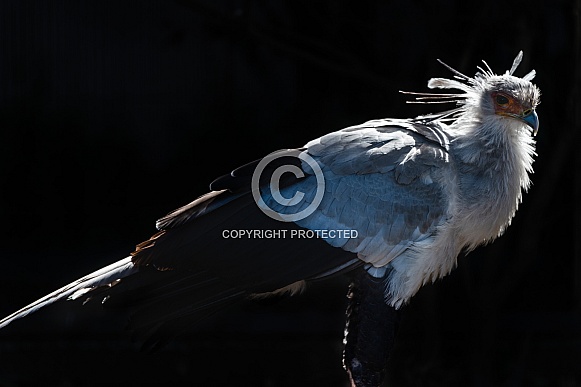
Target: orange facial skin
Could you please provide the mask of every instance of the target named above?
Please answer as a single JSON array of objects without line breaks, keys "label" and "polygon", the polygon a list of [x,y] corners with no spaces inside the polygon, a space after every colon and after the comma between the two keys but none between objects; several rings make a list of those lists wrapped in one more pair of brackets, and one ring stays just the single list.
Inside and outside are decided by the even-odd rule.
[{"label": "orange facial skin", "polygon": [[539,126],[539,121],[536,113],[534,107],[530,106],[524,106],[513,97],[511,95],[501,92],[493,92],[491,95],[495,109],[495,113],[502,116],[515,118],[520,120],[531,127],[533,130],[533,135],[537,134]]},{"label": "orange facial skin", "polygon": [[495,109],[496,114],[517,117],[521,118],[527,115],[532,111],[531,107],[526,108],[521,105],[516,99],[509,95],[505,93],[499,92],[492,92],[491,95],[494,101]]}]

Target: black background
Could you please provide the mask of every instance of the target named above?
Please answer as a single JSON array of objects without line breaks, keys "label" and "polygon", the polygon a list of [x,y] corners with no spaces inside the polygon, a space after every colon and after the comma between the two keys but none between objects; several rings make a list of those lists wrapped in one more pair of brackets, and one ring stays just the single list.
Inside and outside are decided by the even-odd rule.
[{"label": "black background", "polygon": [[[581,386],[581,265],[579,254],[579,162],[574,153],[580,127],[580,7],[578,1],[495,2],[435,1],[180,1],[2,1],[0,10],[0,314],[5,315],[84,274],[127,255],[135,244],[152,235],[156,218],[204,193],[215,176],[281,148],[297,147],[328,132],[376,118],[405,118],[432,111],[432,106],[407,105],[398,90],[425,91],[428,78],[452,75],[435,60],[439,59],[471,76],[482,58],[499,74],[509,68],[519,49],[525,53],[518,75],[537,69],[536,83],[543,92],[533,186],[507,233],[496,242],[459,259],[459,268],[443,280],[423,288],[405,310],[397,344],[389,363],[389,386]],[[205,323],[159,353],[142,353],[123,331],[125,317],[101,312],[98,305],[60,304],[19,321],[0,332],[0,386],[46,385],[79,386],[115,384],[136,385],[148,384],[224,386],[347,386],[346,377],[341,367],[342,335],[347,277],[312,286],[304,295],[276,302],[242,305]]]}]

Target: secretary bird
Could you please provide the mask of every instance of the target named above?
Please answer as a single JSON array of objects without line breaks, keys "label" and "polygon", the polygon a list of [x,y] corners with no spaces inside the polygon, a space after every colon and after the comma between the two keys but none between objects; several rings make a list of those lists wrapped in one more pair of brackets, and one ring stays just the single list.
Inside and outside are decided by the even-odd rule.
[{"label": "secretary bird", "polygon": [[431,89],[457,89],[457,93],[411,93],[419,103],[455,103],[453,110],[406,119],[379,119],[333,132],[309,142],[302,148],[279,151],[212,181],[210,192],[156,221],[158,232],[137,247],[130,256],[88,275],[36,301],[0,321],[0,328],[45,306],[62,299],[101,299],[105,306],[129,306],[132,310],[130,329],[149,338],[144,345],[157,348],[194,323],[242,299],[281,293],[297,293],[309,282],[352,270],[355,275],[350,287],[343,362],[353,386],[379,386],[383,381],[387,359],[394,340],[397,311],[425,284],[447,275],[455,266],[459,254],[496,239],[510,223],[530,182],[538,122],[536,111],[541,91],[531,83],[535,70],[520,78],[513,74],[523,58],[521,51],[506,74],[496,75],[484,61],[473,79],[439,61],[454,74],[454,79],[434,78],[427,83]]}]

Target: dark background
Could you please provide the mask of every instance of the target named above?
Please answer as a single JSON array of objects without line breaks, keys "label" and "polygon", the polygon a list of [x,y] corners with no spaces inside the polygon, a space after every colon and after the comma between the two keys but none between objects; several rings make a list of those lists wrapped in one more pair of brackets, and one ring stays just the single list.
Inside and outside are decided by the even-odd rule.
[{"label": "dark background", "polygon": [[[581,263],[579,255],[579,163],[574,151],[580,128],[580,7],[578,1],[477,2],[453,1],[180,1],[4,1],[0,3],[0,314],[5,315],[76,278],[127,255],[136,244],[153,234],[155,219],[205,192],[213,178],[280,148],[297,147],[325,133],[375,118],[405,118],[432,111],[432,106],[407,105],[398,90],[425,91],[428,78],[452,75],[436,61],[437,57],[470,76],[484,58],[495,72],[504,73],[520,49],[526,54],[517,75],[537,69],[535,83],[543,90],[533,186],[504,237],[460,259],[458,269],[445,279],[422,289],[404,312],[398,342],[389,363],[389,386],[581,386]],[[99,311],[99,305],[60,304],[19,321],[0,332],[0,386],[51,385],[68,386],[152,384],[222,386],[347,386],[346,377],[341,367],[342,335],[348,277],[312,286],[304,295],[281,301],[242,305],[197,327],[159,353],[143,353],[123,329],[126,316]]]}]

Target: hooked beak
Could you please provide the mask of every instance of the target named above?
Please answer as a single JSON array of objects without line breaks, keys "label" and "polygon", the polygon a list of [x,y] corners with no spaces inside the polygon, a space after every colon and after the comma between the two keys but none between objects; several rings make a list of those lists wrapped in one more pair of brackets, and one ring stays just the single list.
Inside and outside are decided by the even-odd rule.
[{"label": "hooked beak", "polygon": [[533,129],[533,136],[536,136],[539,126],[539,120],[535,110],[529,110],[531,111],[527,114],[520,117],[521,120],[528,125]]}]

